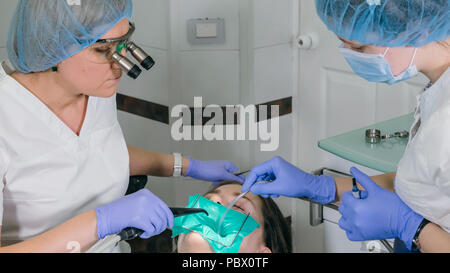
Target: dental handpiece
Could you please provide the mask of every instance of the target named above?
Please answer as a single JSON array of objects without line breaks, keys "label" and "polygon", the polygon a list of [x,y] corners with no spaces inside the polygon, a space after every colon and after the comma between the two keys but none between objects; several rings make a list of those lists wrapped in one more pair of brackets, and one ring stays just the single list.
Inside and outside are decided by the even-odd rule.
[{"label": "dental handpiece", "polygon": [[[208,212],[206,210],[199,208],[170,208],[175,218],[187,215],[200,213],[204,213],[208,216],[209,216]],[[119,234],[121,241],[126,241],[133,240],[140,236],[144,233],[144,231],[136,228],[126,228],[120,233]]]},{"label": "dental handpiece", "polygon": [[208,216],[209,216],[208,212],[206,210],[199,208],[170,208],[175,218],[187,215],[200,213],[204,213]]}]

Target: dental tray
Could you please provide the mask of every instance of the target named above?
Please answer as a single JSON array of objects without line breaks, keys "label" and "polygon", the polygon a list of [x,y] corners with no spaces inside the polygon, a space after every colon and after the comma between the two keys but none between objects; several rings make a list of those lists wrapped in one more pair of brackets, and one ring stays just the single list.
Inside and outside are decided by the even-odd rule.
[{"label": "dental tray", "polygon": [[382,122],[356,130],[319,141],[318,146],[322,149],[342,158],[378,171],[386,173],[396,172],[398,164],[404,153],[408,142],[408,138],[404,139],[395,138],[384,141],[378,144],[372,144],[366,143],[365,135],[366,129],[379,129],[383,134],[387,134],[400,131],[409,131],[414,121],[414,114],[410,114]]}]

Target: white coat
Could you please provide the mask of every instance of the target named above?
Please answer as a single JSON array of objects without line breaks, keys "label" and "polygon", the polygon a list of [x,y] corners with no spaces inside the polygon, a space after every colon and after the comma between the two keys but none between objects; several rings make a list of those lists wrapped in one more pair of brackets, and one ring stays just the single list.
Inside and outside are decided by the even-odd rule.
[{"label": "white coat", "polygon": [[440,79],[418,97],[418,104],[415,115],[415,121],[411,130],[411,137],[403,157],[399,164],[395,181],[395,190],[402,200],[413,210],[432,222],[441,226],[445,231],[450,232],[450,67],[440,78]]},{"label": "white coat", "polygon": [[82,213],[118,199],[125,194],[129,181],[129,155],[122,131],[117,119],[117,114],[115,96],[107,99],[90,97],[84,123],[79,137],[67,126],[36,97],[5,72],[5,63],[0,66],[0,226],[2,226],[2,245],[5,246],[29,239],[53,228]]}]

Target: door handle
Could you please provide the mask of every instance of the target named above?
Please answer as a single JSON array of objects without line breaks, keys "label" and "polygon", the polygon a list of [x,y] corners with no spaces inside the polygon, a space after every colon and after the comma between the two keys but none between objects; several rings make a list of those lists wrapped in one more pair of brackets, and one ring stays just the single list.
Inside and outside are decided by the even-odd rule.
[{"label": "door handle", "polygon": [[315,33],[312,33],[300,36],[296,39],[297,45],[300,49],[307,50],[312,50],[318,47],[320,41],[318,35]]}]

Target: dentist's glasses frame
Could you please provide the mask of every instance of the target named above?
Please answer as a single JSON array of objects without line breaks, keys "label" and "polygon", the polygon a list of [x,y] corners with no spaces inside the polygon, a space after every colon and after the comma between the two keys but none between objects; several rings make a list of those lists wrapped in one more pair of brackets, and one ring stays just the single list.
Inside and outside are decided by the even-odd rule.
[{"label": "dentist's glasses frame", "polygon": [[142,71],[139,67],[126,57],[126,52],[130,52],[134,59],[139,62],[139,64],[147,70],[149,70],[155,65],[155,61],[141,48],[137,46],[134,42],[129,41],[135,30],[135,24],[130,22],[129,24],[130,28],[126,35],[118,38],[110,39],[99,39],[87,50],[89,60],[95,63],[102,64],[113,62],[117,63],[122,70],[127,73],[127,75],[134,79],[138,78]]}]

